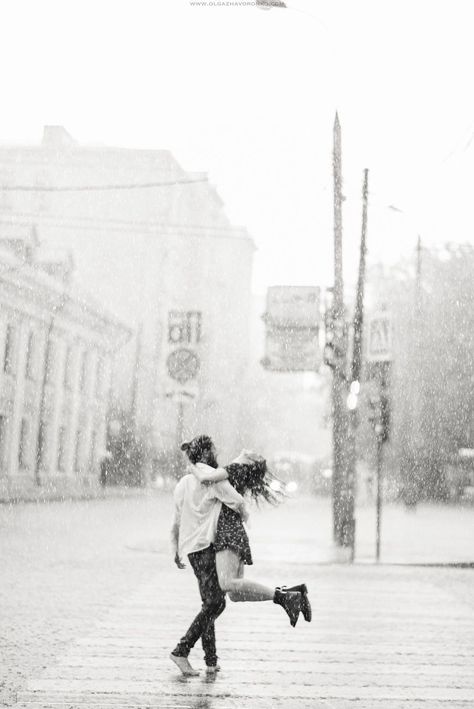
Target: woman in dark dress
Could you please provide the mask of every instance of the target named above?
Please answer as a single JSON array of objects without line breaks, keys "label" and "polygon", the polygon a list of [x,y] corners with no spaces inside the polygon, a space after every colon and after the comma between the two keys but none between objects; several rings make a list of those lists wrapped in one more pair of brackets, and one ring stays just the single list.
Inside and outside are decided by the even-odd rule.
[{"label": "woman in dark dress", "polygon": [[[291,588],[281,587],[273,588],[244,578],[244,566],[253,564],[249,540],[241,516],[223,504],[218,519],[214,545],[216,552],[216,568],[221,589],[228,593],[230,600],[238,602],[273,601],[284,608],[290,619],[291,625],[295,626],[301,610],[307,622],[311,620],[311,609],[305,583]],[[242,496],[248,495],[258,502],[262,500],[272,503],[279,501],[270,484],[273,477],[268,473],[265,458],[243,450],[239,457],[224,468],[213,468],[200,462],[192,467],[193,473],[202,483],[212,483],[227,479]]]}]

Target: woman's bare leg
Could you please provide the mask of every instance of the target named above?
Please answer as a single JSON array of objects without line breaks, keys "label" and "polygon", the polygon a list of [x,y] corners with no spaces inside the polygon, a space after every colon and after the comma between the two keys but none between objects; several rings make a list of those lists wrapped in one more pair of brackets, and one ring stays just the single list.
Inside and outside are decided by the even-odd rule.
[{"label": "woman's bare leg", "polygon": [[247,580],[243,578],[243,564],[236,553],[228,549],[216,553],[216,564],[219,583],[222,590],[228,592],[230,600],[237,602],[252,602],[273,600],[275,594],[275,590],[269,587],[254,581]]}]

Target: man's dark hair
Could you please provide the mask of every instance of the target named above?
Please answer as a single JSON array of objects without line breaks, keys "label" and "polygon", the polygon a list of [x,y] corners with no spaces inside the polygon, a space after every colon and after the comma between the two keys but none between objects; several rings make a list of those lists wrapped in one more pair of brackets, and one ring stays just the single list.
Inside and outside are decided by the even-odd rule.
[{"label": "man's dark hair", "polygon": [[203,462],[217,469],[218,465],[217,461],[212,453],[213,442],[210,436],[204,435],[200,435],[188,442],[184,442],[181,446],[181,450],[185,451],[191,463],[195,464],[199,462]]}]

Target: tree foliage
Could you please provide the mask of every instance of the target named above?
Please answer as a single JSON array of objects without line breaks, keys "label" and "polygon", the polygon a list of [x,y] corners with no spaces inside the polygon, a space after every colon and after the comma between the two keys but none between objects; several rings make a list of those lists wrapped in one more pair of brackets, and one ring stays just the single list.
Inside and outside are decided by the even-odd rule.
[{"label": "tree foliage", "polygon": [[149,454],[149,447],[143,434],[137,431],[130,414],[122,409],[118,408],[108,416],[114,425],[108,428],[107,447],[110,457],[104,461],[105,467],[105,484],[112,485],[122,485],[130,487],[143,487],[146,483],[146,472],[145,467]]},{"label": "tree foliage", "polygon": [[439,248],[424,248],[421,252],[421,270],[418,278],[415,265],[404,262],[388,269],[377,267],[370,274],[369,283],[373,307],[387,306],[392,313],[394,334],[394,355],[390,385],[393,429],[387,457],[391,467],[397,471],[405,495],[416,497],[443,497],[445,493],[444,469],[447,462],[453,459],[461,448],[474,446],[474,247],[469,244],[451,244]]}]

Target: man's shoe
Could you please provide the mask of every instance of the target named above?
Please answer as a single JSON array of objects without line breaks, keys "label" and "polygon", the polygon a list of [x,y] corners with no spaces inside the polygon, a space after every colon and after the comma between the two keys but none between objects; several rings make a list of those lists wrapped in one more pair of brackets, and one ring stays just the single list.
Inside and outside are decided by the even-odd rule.
[{"label": "man's shoe", "polygon": [[187,657],[178,656],[171,653],[170,658],[178,667],[184,676],[198,676],[199,672],[192,667]]},{"label": "man's shoe", "polygon": [[312,618],[312,611],[310,602],[308,596],[308,591],[305,583],[288,588],[284,585],[281,589],[288,591],[299,591],[302,595],[301,606],[301,610],[304,618],[307,622],[311,622]]},{"label": "man's shoe", "polygon": [[302,594],[298,591],[294,591],[284,590],[276,587],[273,602],[283,607],[290,619],[290,624],[295,628],[301,609]]}]

